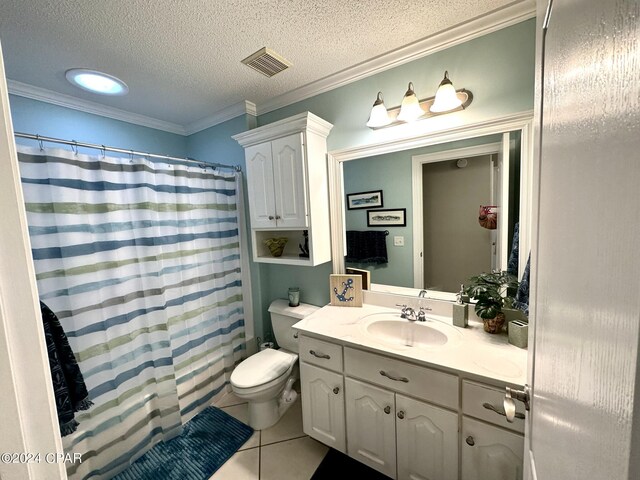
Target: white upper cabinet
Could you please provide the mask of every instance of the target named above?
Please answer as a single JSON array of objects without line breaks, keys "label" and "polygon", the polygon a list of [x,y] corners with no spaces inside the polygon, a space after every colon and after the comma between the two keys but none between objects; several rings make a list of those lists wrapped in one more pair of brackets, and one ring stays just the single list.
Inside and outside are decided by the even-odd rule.
[{"label": "white upper cabinet", "polygon": [[[245,149],[248,197],[254,261],[258,262],[313,266],[331,260],[330,246],[327,153],[326,139],[333,125],[308,112],[307,112],[233,136]],[[265,244],[266,239],[286,237],[287,242],[282,255],[275,258]],[[303,251],[308,243],[308,257]]]}]

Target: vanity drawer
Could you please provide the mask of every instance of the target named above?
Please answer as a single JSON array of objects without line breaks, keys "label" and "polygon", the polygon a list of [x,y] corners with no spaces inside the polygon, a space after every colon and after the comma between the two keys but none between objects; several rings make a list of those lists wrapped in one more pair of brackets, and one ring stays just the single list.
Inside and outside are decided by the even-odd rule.
[{"label": "vanity drawer", "polygon": [[342,373],[343,362],[342,346],[313,338],[301,335],[299,339],[299,345],[300,359],[307,363],[316,365],[338,372]]},{"label": "vanity drawer", "polygon": [[[504,414],[503,400],[505,396],[505,389],[486,385],[466,380],[462,381],[462,409],[464,414],[470,416],[483,420],[520,433],[524,433],[525,419],[516,418],[513,423],[508,423]],[[516,402],[516,410],[517,414],[524,414],[524,405],[520,402]],[[496,410],[502,413],[497,413],[494,409]]]},{"label": "vanity drawer", "polygon": [[445,373],[432,369],[411,364],[398,360],[367,352],[345,347],[345,375],[356,377],[384,387],[457,410],[458,406],[458,380],[457,376]]}]

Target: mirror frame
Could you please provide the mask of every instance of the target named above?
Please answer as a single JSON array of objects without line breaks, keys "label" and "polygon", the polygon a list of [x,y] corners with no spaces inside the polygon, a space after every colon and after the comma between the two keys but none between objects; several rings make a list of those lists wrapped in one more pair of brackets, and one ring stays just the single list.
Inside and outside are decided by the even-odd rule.
[{"label": "mirror frame", "polygon": [[[515,131],[521,131],[521,172],[520,179],[519,234],[520,252],[529,252],[531,247],[532,198],[533,192],[533,111],[531,110],[475,123],[470,123],[447,129],[410,136],[378,143],[331,151],[327,154],[329,183],[329,202],[331,225],[332,273],[345,274],[344,256],[346,248],[344,230],[345,232],[343,162],[428,146],[485,136]],[[413,289],[402,287],[385,286],[385,293],[414,294]],[[525,268],[524,262],[519,262],[519,279]],[[449,293],[437,296],[451,299]]]}]

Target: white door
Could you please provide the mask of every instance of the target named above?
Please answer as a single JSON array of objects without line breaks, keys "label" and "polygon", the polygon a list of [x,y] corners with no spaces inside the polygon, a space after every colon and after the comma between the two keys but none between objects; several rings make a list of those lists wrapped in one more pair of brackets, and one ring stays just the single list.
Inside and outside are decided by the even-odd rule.
[{"label": "white door", "polygon": [[638,101],[640,94],[639,2],[620,0],[581,2],[554,2],[550,18],[546,16],[547,1],[538,3],[536,126],[539,183],[534,236],[537,240],[532,253],[532,316],[535,320],[534,341],[530,341],[532,398],[527,437],[527,478],[549,480],[600,479],[623,480],[640,478],[639,397],[638,343],[640,330],[640,254],[639,191],[640,114]]},{"label": "white door", "polygon": [[[0,204],[2,211],[2,228],[0,232],[0,389],[0,410],[3,416],[0,431],[0,451],[3,455],[0,464],[0,477],[4,479],[67,479],[64,462],[47,461],[46,453],[62,452],[62,443],[60,438],[47,351],[46,351],[30,244],[8,98],[8,92],[0,48]],[[11,452],[31,454],[30,458],[15,456],[4,457]]]},{"label": "white door", "polygon": [[349,456],[379,471],[392,478],[396,478],[396,451],[395,410],[394,393],[352,379],[345,378],[348,452]]},{"label": "white door", "polygon": [[247,192],[249,203],[251,226],[253,228],[274,228],[276,225],[276,207],[273,172],[273,163],[271,145],[270,141],[265,143],[252,146],[246,148],[245,153],[247,176]]},{"label": "white door", "polygon": [[396,394],[397,469],[397,480],[458,480],[458,414],[450,411]]},{"label": "white door", "polygon": [[523,436],[467,417],[463,417],[461,443],[462,457],[462,480],[523,480],[523,457],[524,440]]},{"label": "white door", "polygon": [[303,429],[306,434],[327,445],[346,454],[344,395],[343,376],[333,372],[301,362],[301,379],[303,418]]},{"label": "white door", "polygon": [[308,228],[307,205],[305,193],[305,179],[303,143],[303,133],[298,133],[272,141],[273,167],[277,222],[278,228]]}]

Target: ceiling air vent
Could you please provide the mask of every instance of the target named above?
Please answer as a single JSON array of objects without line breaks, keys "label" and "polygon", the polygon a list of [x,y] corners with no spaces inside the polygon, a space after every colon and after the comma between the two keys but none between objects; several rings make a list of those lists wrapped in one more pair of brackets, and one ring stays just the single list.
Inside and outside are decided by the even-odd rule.
[{"label": "ceiling air vent", "polygon": [[273,51],[265,47],[241,61],[244,64],[264,75],[270,77],[290,67],[292,64],[288,61]]}]

